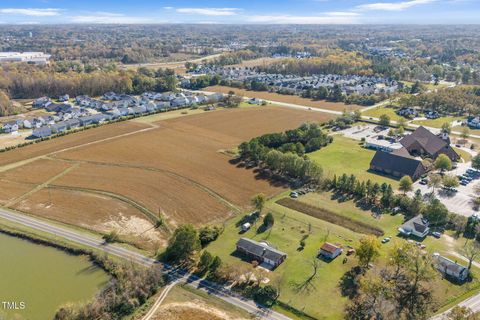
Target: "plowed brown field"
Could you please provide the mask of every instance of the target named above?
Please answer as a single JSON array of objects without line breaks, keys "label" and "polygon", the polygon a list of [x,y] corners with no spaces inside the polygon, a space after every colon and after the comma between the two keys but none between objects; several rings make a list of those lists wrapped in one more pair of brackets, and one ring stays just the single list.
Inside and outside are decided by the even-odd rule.
[{"label": "plowed brown field", "polygon": [[100,140],[150,127],[148,125],[131,121],[126,122],[123,122],[106,125],[72,134],[46,141],[0,154],[0,166],[2,166],[20,161],[45,155],[57,151],[75,146]]},{"label": "plowed brown field", "polygon": [[[134,217],[148,223],[144,209],[154,214],[162,213],[170,227],[183,223],[203,224],[220,222],[237,210],[248,207],[251,196],[260,192],[270,195],[278,193],[285,186],[260,177],[255,170],[237,167],[223,151],[234,148],[241,142],[264,133],[281,131],[296,127],[306,121],[327,121],[332,115],[315,112],[268,106],[222,110],[155,122],[158,127],[131,122],[109,125],[15,150],[0,155],[0,164],[6,164],[0,176],[0,203],[6,203],[16,198],[14,208],[31,213],[100,231],[121,226],[117,222]],[[68,188],[68,190],[55,188],[55,186]],[[46,182],[54,188],[47,188]],[[99,191],[109,193],[99,195]],[[48,159],[40,157],[49,155]]]}]

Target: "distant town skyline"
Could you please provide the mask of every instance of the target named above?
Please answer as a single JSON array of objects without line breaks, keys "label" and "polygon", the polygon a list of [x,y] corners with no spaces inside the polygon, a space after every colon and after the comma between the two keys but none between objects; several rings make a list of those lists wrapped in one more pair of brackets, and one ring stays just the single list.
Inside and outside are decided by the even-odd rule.
[{"label": "distant town skyline", "polygon": [[95,24],[146,24],[169,23],[217,23],[240,24],[480,24],[480,0],[475,0],[278,0],[236,0],[206,0],[202,1],[184,0],[153,0],[121,1],[107,0],[98,1],[88,0],[81,1],[59,0],[3,0],[0,5],[0,24],[57,24],[72,23]]}]

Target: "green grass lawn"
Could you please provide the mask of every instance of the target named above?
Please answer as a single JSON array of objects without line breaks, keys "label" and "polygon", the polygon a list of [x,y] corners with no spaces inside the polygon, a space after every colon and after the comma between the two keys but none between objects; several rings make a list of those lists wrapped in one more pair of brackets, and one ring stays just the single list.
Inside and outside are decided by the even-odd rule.
[{"label": "green grass lawn", "polygon": [[[460,126],[456,126],[452,127],[452,131],[456,131],[460,133],[461,133],[464,127],[465,126],[458,125]],[[480,135],[480,129],[473,129],[469,128],[469,134],[478,135]]]},{"label": "green grass lawn", "polygon": [[450,123],[457,120],[462,120],[463,118],[464,117],[459,117],[448,116],[444,117],[441,117],[436,119],[418,120],[412,121],[413,124],[421,125],[436,128],[441,128],[444,123]]},{"label": "green grass lawn", "polygon": [[[353,256],[348,257],[347,262],[343,263],[344,254],[331,262],[320,262],[320,268],[310,290],[298,291],[298,284],[308,278],[313,270],[310,263],[317,253],[321,245],[327,241],[341,245],[345,248],[349,246],[356,247],[359,240],[363,235],[333,224],[303,214],[276,204],[276,200],[288,195],[288,192],[267,201],[264,212],[272,212],[276,221],[272,229],[263,233],[257,234],[256,229],[262,223],[259,222],[244,234],[240,234],[238,228],[234,225],[241,219],[237,216],[226,223],[224,232],[220,235],[219,239],[210,244],[206,249],[210,252],[220,256],[225,263],[247,270],[252,266],[248,263],[233,255],[236,241],[241,237],[247,237],[260,241],[265,240],[287,254],[287,259],[275,270],[267,274],[271,284],[280,286],[280,296],[279,300],[318,319],[342,319],[344,307],[348,301],[347,297],[342,297],[339,285],[342,276],[353,267],[357,265],[357,259]],[[393,236],[392,241],[382,245],[380,258],[374,265],[381,266],[386,264],[386,258],[395,241],[407,241],[396,236],[398,227],[403,221],[403,216],[399,215],[394,216],[384,215],[379,218],[373,217],[370,211],[365,211],[357,207],[353,201],[339,202],[333,199],[331,192],[313,193],[302,196],[297,200],[316,206],[324,207],[343,215],[383,228],[386,236]],[[432,289],[440,307],[454,301],[474,289],[478,289],[478,280],[462,285],[455,285],[443,279],[439,273],[435,272],[434,285]],[[439,252],[446,255],[452,250],[456,250],[463,245],[464,241],[445,237],[438,239],[427,237],[423,242],[427,247],[428,253]],[[308,235],[304,250],[298,250],[300,241],[304,235]],[[475,269],[475,276],[479,272]]]},{"label": "green grass lawn", "polygon": [[379,107],[368,110],[364,112],[362,112],[362,116],[366,116],[375,118],[379,118],[381,115],[385,114],[389,116],[392,121],[399,121],[399,119],[403,119],[408,121],[408,119],[403,117],[396,114],[394,109],[385,107],[381,106],[383,107]]},{"label": "green grass lawn", "polygon": [[472,157],[473,156],[469,153],[465,151],[455,147],[453,147],[453,148],[457,154],[459,154],[464,161],[467,162],[471,161]]},{"label": "green grass lawn", "polygon": [[318,151],[308,154],[308,156],[322,166],[327,175],[331,175],[335,174],[338,176],[344,173],[349,174],[354,174],[358,179],[367,181],[369,179],[375,182],[381,183],[385,182],[390,183],[395,189],[398,185],[398,180],[372,172],[369,172],[370,163],[375,153],[375,150],[366,149],[361,146],[359,141],[347,138],[340,135],[335,135],[332,143]]}]

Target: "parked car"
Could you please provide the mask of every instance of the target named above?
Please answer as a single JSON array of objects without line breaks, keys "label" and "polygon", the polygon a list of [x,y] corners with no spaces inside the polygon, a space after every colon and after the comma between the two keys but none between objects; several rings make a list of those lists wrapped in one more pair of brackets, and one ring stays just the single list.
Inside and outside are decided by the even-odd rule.
[{"label": "parked car", "polygon": [[441,237],[441,233],[439,232],[432,232],[432,236],[436,238],[440,238]]},{"label": "parked car", "polygon": [[296,192],[291,192],[290,195],[291,198],[298,198],[298,193]]},{"label": "parked car", "polygon": [[390,241],[391,239],[391,237],[387,237],[385,238],[380,242],[385,243],[386,243]]}]

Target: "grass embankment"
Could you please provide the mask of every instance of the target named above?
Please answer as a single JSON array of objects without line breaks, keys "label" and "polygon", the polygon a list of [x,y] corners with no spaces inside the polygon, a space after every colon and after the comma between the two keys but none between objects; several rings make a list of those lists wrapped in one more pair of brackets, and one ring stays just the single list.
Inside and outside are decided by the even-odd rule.
[{"label": "grass embankment", "polygon": [[367,234],[373,234],[377,236],[384,236],[384,231],[381,229],[361,221],[357,221],[349,217],[337,214],[330,210],[324,208],[318,207],[313,206],[303,202],[288,198],[284,198],[275,202],[283,206],[322,220],[341,226],[358,233]]},{"label": "grass embankment", "polygon": [[440,117],[436,119],[416,120],[415,120],[410,123],[414,124],[419,125],[436,128],[441,128],[443,124],[447,123],[451,123],[454,121],[464,120],[464,117],[444,116],[446,117]]}]

